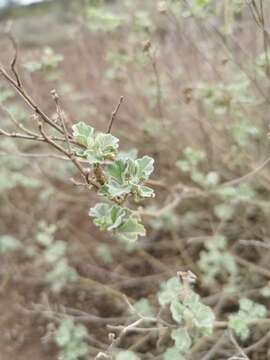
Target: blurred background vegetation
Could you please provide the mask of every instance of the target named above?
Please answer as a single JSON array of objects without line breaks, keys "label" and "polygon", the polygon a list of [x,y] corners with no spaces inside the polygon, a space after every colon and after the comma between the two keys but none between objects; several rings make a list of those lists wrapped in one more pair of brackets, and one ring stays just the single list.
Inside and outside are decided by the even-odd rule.
[{"label": "blurred background vegetation", "polygon": [[[113,110],[122,95],[124,100],[113,129],[113,134],[119,138],[123,149],[150,155],[155,159],[155,170],[151,185],[155,188],[156,198],[141,204],[145,211],[144,222],[149,232],[135,244],[122,243],[108,234],[102,233],[93,225],[88,215],[89,208],[95,204],[98,197],[75,185],[70,179],[77,175],[70,163],[60,158],[42,143],[13,139],[12,133],[24,125],[35,129],[32,114],[4,80],[0,79],[0,128],[12,135],[8,137],[0,136],[0,337],[1,360],[57,359],[61,348],[60,359],[75,360],[81,356],[93,360],[98,352],[106,350],[109,344],[107,324],[124,324],[129,314],[120,294],[126,294],[142,313],[152,314],[158,311],[157,293],[162,282],[175,275],[178,270],[191,270],[199,277],[195,287],[206,305],[212,306],[219,321],[227,321],[230,315],[239,312],[239,299],[248,298],[262,306],[248,322],[244,322],[253,311],[240,313],[240,319],[234,328],[246,359],[224,329],[217,328],[212,336],[192,347],[187,359],[229,359],[238,354],[241,359],[265,360],[269,358],[269,322],[256,322],[258,317],[267,317],[270,293],[269,239],[270,191],[269,99],[270,81],[269,23],[270,7],[268,1],[153,0],[75,1],[61,0],[37,2],[22,6],[26,1],[0,1],[0,61],[8,70],[15,51],[5,30],[10,29],[18,44],[17,66],[25,87],[46,113],[56,120],[55,106],[49,92],[57,89],[69,128],[74,122],[83,121],[101,131],[106,131]],[[171,343],[170,338],[149,334],[131,334],[120,346],[133,352],[120,359],[180,359],[164,353]],[[68,314],[74,317],[76,324],[82,320],[85,327],[78,330],[78,339],[89,342],[88,347],[74,339],[74,350],[61,347],[61,337],[54,337],[56,327]],[[60,331],[74,332],[74,324],[67,319]]]}]

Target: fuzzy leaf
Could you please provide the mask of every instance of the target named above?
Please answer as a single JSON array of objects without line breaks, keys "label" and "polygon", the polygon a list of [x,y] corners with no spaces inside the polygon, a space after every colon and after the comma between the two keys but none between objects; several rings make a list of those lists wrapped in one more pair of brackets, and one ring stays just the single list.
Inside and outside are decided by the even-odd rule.
[{"label": "fuzzy leaf", "polygon": [[136,160],[138,167],[138,177],[143,180],[147,180],[152,173],[154,169],[154,159],[148,156],[144,156],[143,158],[139,159]]},{"label": "fuzzy leaf", "polygon": [[49,272],[47,274],[46,278],[50,285],[51,285],[52,291],[58,292],[62,290],[62,289],[67,283],[76,281],[77,277],[77,273],[76,272],[72,267],[68,265],[67,260],[64,258],[62,259],[56,263],[55,267]]},{"label": "fuzzy leaf", "polygon": [[181,324],[183,320],[184,314],[186,308],[185,307],[181,302],[176,299],[171,302],[170,309],[172,317],[177,323]]},{"label": "fuzzy leaf", "polygon": [[110,134],[101,133],[101,132],[96,133],[94,129],[83,122],[80,122],[72,126],[73,131],[73,135],[75,139],[79,144],[83,145],[86,149],[81,149],[77,150],[77,155],[82,157],[86,157],[90,164],[100,163],[106,160],[110,160],[115,158],[116,152],[118,148],[118,144],[119,140],[117,138]]},{"label": "fuzzy leaf", "polygon": [[154,313],[154,312],[150,303],[148,299],[146,298],[141,298],[141,299],[134,303],[133,305],[137,312],[142,315],[146,317],[152,317]]},{"label": "fuzzy leaf", "polygon": [[75,139],[78,143],[87,147],[89,138],[93,138],[94,134],[94,128],[85,124],[84,122],[80,122],[72,126],[73,134],[73,135]]},{"label": "fuzzy leaf", "polygon": [[121,225],[118,229],[118,234],[120,239],[124,241],[133,242],[137,240],[138,236],[144,236],[146,232],[144,226],[138,222],[138,220],[134,217],[130,216],[126,222]]},{"label": "fuzzy leaf", "polygon": [[57,241],[52,244],[48,246],[48,247],[44,252],[45,259],[50,263],[53,263],[60,259],[65,254],[67,246],[65,242],[61,241]]},{"label": "fuzzy leaf", "polygon": [[142,184],[143,181],[145,181],[153,170],[153,164],[154,160],[151,158],[146,156],[140,159],[134,160],[129,158],[117,160],[112,164],[108,165],[106,169],[105,168],[105,173],[107,180],[106,184],[102,188],[100,192],[101,193],[111,198],[125,195],[131,193],[135,195],[135,200],[139,200],[146,197],[154,197],[154,191],[150,188]]},{"label": "fuzzy leaf", "polygon": [[177,277],[171,277],[167,282],[163,282],[161,285],[161,289],[158,294],[158,299],[161,306],[165,306],[165,305],[169,304],[176,299],[177,299],[178,295],[182,289],[182,285]]},{"label": "fuzzy leaf", "polygon": [[88,143],[88,147],[86,151],[85,150],[85,155],[90,164],[100,163],[106,160],[114,158],[117,150],[118,148],[118,144],[119,140],[115,137],[110,134],[98,133],[95,137],[94,141],[92,143]]},{"label": "fuzzy leaf", "polygon": [[111,206],[105,203],[98,203],[95,207],[90,209],[89,215],[95,218],[94,223],[102,230],[113,230],[119,227],[121,224],[125,215],[125,211],[121,207],[115,206]]},{"label": "fuzzy leaf", "polygon": [[181,353],[185,354],[190,348],[192,344],[192,341],[186,329],[174,329],[171,333],[171,337],[175,342],[175,346]]},{"label": "fuzzy leaf", "polygon": [[154,191],[152,188],[145,186],[138,186],[137,188],[137,192],[139,196],[139,197],[144,198],[153,197],[155,196]]},{"label": "fuzzy leaf", "polygon": [[246,298],[242,298],[239,302],[239,311],[234,314],[229,316],[229,326],[236,334],[241,340],[245,340],[249,337],[250,333],[250,329],[249,328],[252,322],[265,317],[267,313],[267,310],[265,306],[254,302]]}]

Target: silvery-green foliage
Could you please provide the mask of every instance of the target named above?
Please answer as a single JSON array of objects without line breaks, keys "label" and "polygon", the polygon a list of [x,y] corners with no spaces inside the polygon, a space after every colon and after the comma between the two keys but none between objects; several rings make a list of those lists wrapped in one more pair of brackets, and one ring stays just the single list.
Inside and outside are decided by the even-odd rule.
[{"label": "silvery-green foliage", "polygon": [[176,329],[172,330],[171,334],[171,338],[174,340],[175,344],[175,346],[180,353],[181,354],[183,355],[188,352],[192,345],[192,340],[187,330],[188,329],[180,328],[178,329]]},{"label": "silvery-green foliage", "polygon": [[136,211],[127,208],[122,205],[127,198],[132,197],[136,201],[154,196],[154,191],[145,184],[154,170],[154,159],[148,156],[144,156],[141,158],[136,158],[137,152],[133,150],[128,152],[118,152],[119,141],[114,135],[94,131],[96,130],[82,121],[72,126],[74,139],[80,146],[76,146],[76,154],[80,157],[85,158],[89,165],[94,175],[99,187],[98,193],[112,202],[114,204],[103,203],[99,203],[94,207],[90,209],[89,215],[94,218],[94,223],[102,230],[112,231],[120,240],[130,242],[137,240],[138,236],[145,236],[145,230]]},{"label": "silvery-green foliage", "polygon": [[133,212],[126,208],[121,207],[117,205],[110,205],[106,203],[98,203],[94,208],[90,209],[89,215],[94,218],[94,223],[102,230],[106,230],[111,231],[121,240],[130,242],[137,240],[138,236],[145,236],[145,230],[143,225],[139,223],[139,219],[137,215]]},{"label": "silvery-green foliage", "polygon": [[42,246],[42,258],[45,263],[49,266],[49,270],[46,274],[46,279],[50,286],[53,291],[57,292],[61,291],[66,284],[74,282],[77,278],[77,274],[74,268],[69,265],[66,256],[67,246],[66,242],[54,239],[55,233],[57,228],[54,224],[49,225],[45,223],[41,223],[39,226],[39,230],[36,236],[36,242]]},{"label": "silvery-green foliage", "polygon": [[223,202],[219,204],[214,207],[214,212],[216,216],[222,220],[228,220],[232,218],[235,212],[236,207],[239,203],[244,202],[252,201],[255,197],[256,193],[249,184],[242,183],[238,186],[225,186],[221,185],[212,191],[221,198]]},{"label": "silvery-green foliage", "polygon": [[204,335],[211,335],[213,331],[215,317],[213,312],[211,308],[203,304],[200,300],[200,296],[194,293],[190,293],[181,301],[176,299],[171,302],[170,309],[173,318],[177,323],[191,327],[197,330]]},{"label": "silvery-green foliage", "polygon": [[214,190],[216,194],[220,196],[223,200],[232,202],[233,203],[237,203],[243,201],[249,201],[255,198],[256,194],[256,193],[253,188],[249,184],[245,183],[242,183],[237,186],[222,186],[222,185],[218,187]]},{"label": "silvery-green foliage", "polygon": [[240,75],[237,81],[227,84],[223,83],[219,83],[213,84],[203,83],[199,84],[195,92],[195,97],[203,102],[209,110],[215,114],[221,116],[227,114],[229,110],[237,113],[242,105],[250,105],[254,103],[255,99],[250,92],[250,81],[246,75]]},{"label": "silvery-green foliage", "polygon": [[74,138],[77,142],[86,148],[76,151],[78,155],[87,159],[90,164],[97,164],[107,160],[112,160],[114,159],[119,145],[118,144],[119,140],[115,137],[110,134],[107,134],[99,132],[95,132],[94,128],[91,127],[82,122],[80,122],[72,126]]},{"label": "silvery-green foliage", "polygon": [[117,160],[123,160],[125,161],[129,159],[132,160],[136,160],[136,159],[138,156],[138,150],[136,148],[132,148],[134,149],[131,149],[127,151],[119,151],[117,155]]},{"label": "silvery-green foliage", "polygon": [[136,312],[145,317],[153,317],[154,315],[154,311],[148,299],[146,298],[141,298],[141,299],[137,301],[133,304],[133,308],[137,311]]},{"label": "silvery-green foliage", "polygon": [[261,133],[260,129],[251,123],[243,119],[243,120],[239,121],[231,126],[231,132],[234,139],[238,146],[243,147],[249,146],[250,144],[250,140],[255,139],[259,139],[261,135]]},{"label": "silvery-green foliage", "polygon": [[194,16],[199,18],[203,18],[210,15],[213,11],[213,7],[208,6],[211,4],[210,0],[191,0],[191,1],[187,3],[180,1],[179,2],[171,1],[172,5],[174,5],[173,9],[179,13],[183,17],[187,17]]},{"label": "silvery-green foliage", "polygon": [[56,292],[60,292],[63,288],[63,287],[69,283],[75,282],[77,279],[77,273],[74,268],[69,265],[67,259],[63,258],[58,261],[58,262],[54,264],[54,266],[51,271],[47,271],[46,278],[51,287],[52,291]]},{"label": "silvery-green foliage", "polygon": [[0,254],[3,254],[15,251],[16,250],[22,246],[20,245],[22,245],[20,241],[14,237],[10,235],[4,235],[0,236]]},{"label": "silvery-green foliage", "polygon": [[188,146],[183,152],[183,159],[176,162],[176,164],[182,172],[189,174],[190,178],[193,182],[206,189],[210,189],[216,187],[219,182],[219,175],[216,171],[211,171],[207,173],[202,172],[199,168],[199,166],[203,161],[206,157],[206,154],[202,151],[194,149]]},{"label": "silvery-green foliage", "polygon": [[185,360],[185,357],[183,355],[176,346],[171,347],[167,348],[163,355],[163,360]]},{"label": "silvery-green foliage", "polygon": [[159,292],[158,293],[158,299],[161,306],[165,306],[169,304],[174,300],[177,299],[180,293],[183,288],[182,285],[177,277],[173,277],[171,278],[165,282],[161,283],[160,288],[161,288]]},{"label": "silvery-green foliage", "polygon": [[[149,224],[153,229],[161,231],[170,231],[176,229],[178,229],[180,224],[178,216],[172,211],[166,211],[166,212],[160,215],[160,216],[149,220]],[[148,207],[148,210],[153,213],[158,210],[154,207]]]},{"label": "silvery-green foliage", "polygon": [[267,287],[263,287],[260,292],[261,292],[261,295],[266,298],[270,298],[270,286],[265,286]]},{"label": "silvery-green foliage", "polygon": [[242,298],[239,302],[239,311],[236,313],[229,316],[229,320],[228,325],[236,334],[241,340],[246,340],[250,335],[250,328],[255,321],[266,316],[267,310],[265,306],[254,302],[246,298]]},{"label": "silvery-green foliage", "polygon": [[188,147],[184,149],[183,153],[184,157],[183,159],[178,161],[176,164],[183,172],[190,172],[195,169],[197,168],[198,164],[202,162],[206,157],[206,154],[202,151],[194,149],[190,147]]},{"label": "silvery-green foliage", "polygon": [[154,191],[147,186],[142,183],[149,179],[149,177],[153,171],[154,167],[153,166],[154,160],[148,156],[144,156],[143,158],[134,160],[130,159],[122,160],[117,160],[112,164],[108,165],[105,170],[105,175],[107,179],[106,183],[101,189],[101,193],[111,198],[120,197],[124,196],[128,194],[132,194],[137,201],[141,198],[152,197],[154,196]]},{"label": "silvery-green foliage", "polygon": [[20,186],[25,188],[32,189],[36,189],[41,188],[42,183],[41,182],[41,181],[36,179],[29,176],[26,176],[22,174],[10,171],[6,170],[1,170],[0,179],[0,192],[2,192],[10,190]]},{"label": "silvery-green foliage", "polygon": [[169,307],[172,319],[180,326],[171,331],[171,337],[174,342],[174,345],[166,350],[163,355],[163,360],[172,360],[176,359],[185,360],[185,356],[189,351],[192,346],[193,342],[197,341],[202,336],[211,335],[214,327],[215,316],[211,308],[203,304],[200,299],[199,295],[192,290],[188,284],[182,283],[178,277],[173,277],[161,284],[161,289],[158,294],[158,298],[159,302],[162,307],[168,306]]},{"label": "silvery-green foliage", "polygon": [[31,60],[27,61],[24,63],[24,67],[30,72],[44,71],[48,71],[56,69],[58,67],[59,63],[63,61],[63,56],[60,54],[55,53],[53,49],[49,47],[45,47],[37,60]]},{"label": "silvery-green foliage", "polygon": [[[28,189],[40,189],[42,186],[42,181],[36,178],[29,174],[27,174],[25,170],[28,164],[27,160],[22,158],[18,162],[18,157],[10,155],[6,155],[5,157],[0,157],[0,169],[1,167],[0,176],[0,195],[6,191],[11,190],[17,187],[22,187]],[[7,150],[17,152],[18,150],[14,142],[12,143],[11,139],[8,138],[1,140],[0,150]]]},{"label": "silvery-green foliage", "polygon": [[87,21],[87,25],[90,30],[94,32],[100,31],[105,32],[109,32],[117,30],[120,26],[124,25],[127,21],[127,16],[109,11],[103,5],[100,1],[99,4],[92,5],[87,8],[85,16]]},{"label": "silvery-green foliage", "polygon": [[56,344],[60,350],[58,357],[59,360],[76,360],[81,359],[86,357],[89,351],[89,348],[85,340],[88,334],[87,329],[83,325],[79,324],[79,325],[75,324],[71,318],[67,318],[62,320],[54,335],[54,340]]},{"label": "silvery-green foliage", "polygon": [[171,315],[175,322],[184,327],[196,330],[197,333],[201,335],[210,335],[213,331],[215,316],[211,308],[203,304],[200,299],[199,295],[183,284],[181,282],[178,277],[173,277],[166,282],[161,284],[161,289],[158,295],[159,302],[162,307],[169,306]]},{"label": "silvery-green foliage", "polygon": [[98,246],[96,250],[96,255],[106,264],[111,264],[113,261],[113,256],[111,250],[109,246],[104,244],[102,244]]},{"label": "silvery-green foliage", "polygon": [[218,235],[206,241],[205,246],[206,250],[201,251],[198,265],[203,274],[204,278],[206,282],[212,282],[216,276],[221,275],[225,275],[225,279],[229,274],[232,277],[237,275],[238,268],[234,258],[227,249],[227,240],[224,236]]}]

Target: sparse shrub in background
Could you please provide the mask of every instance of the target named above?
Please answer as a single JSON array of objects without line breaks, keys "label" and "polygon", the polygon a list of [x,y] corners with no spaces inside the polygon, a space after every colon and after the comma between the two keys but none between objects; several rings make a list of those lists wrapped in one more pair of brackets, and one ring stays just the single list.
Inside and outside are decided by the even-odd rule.
[{"label": "sparse shrub in background", "polygon": [[76,325],[71,318],[67,318],[62,320],[59,326],[56,330],[54,336],[54,340],[57,345],[60,349],[59,360],[77,360],[80,358],[85,357],[88,353],[88,344],[84,341],[87,336],[87,329],[82,325]]}]

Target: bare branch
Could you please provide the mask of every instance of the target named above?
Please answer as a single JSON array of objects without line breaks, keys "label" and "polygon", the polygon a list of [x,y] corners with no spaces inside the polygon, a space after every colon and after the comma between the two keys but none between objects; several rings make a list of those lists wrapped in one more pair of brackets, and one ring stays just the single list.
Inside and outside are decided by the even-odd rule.
[{"label": "bare branch", "polygon": [[124,98],[125,97],[121,96],[118,104],[113,112],[112,111],[111,118],[107,132],[108,134],[111,133],[111,130],[117,114],[119,110],[124,99]]}]

